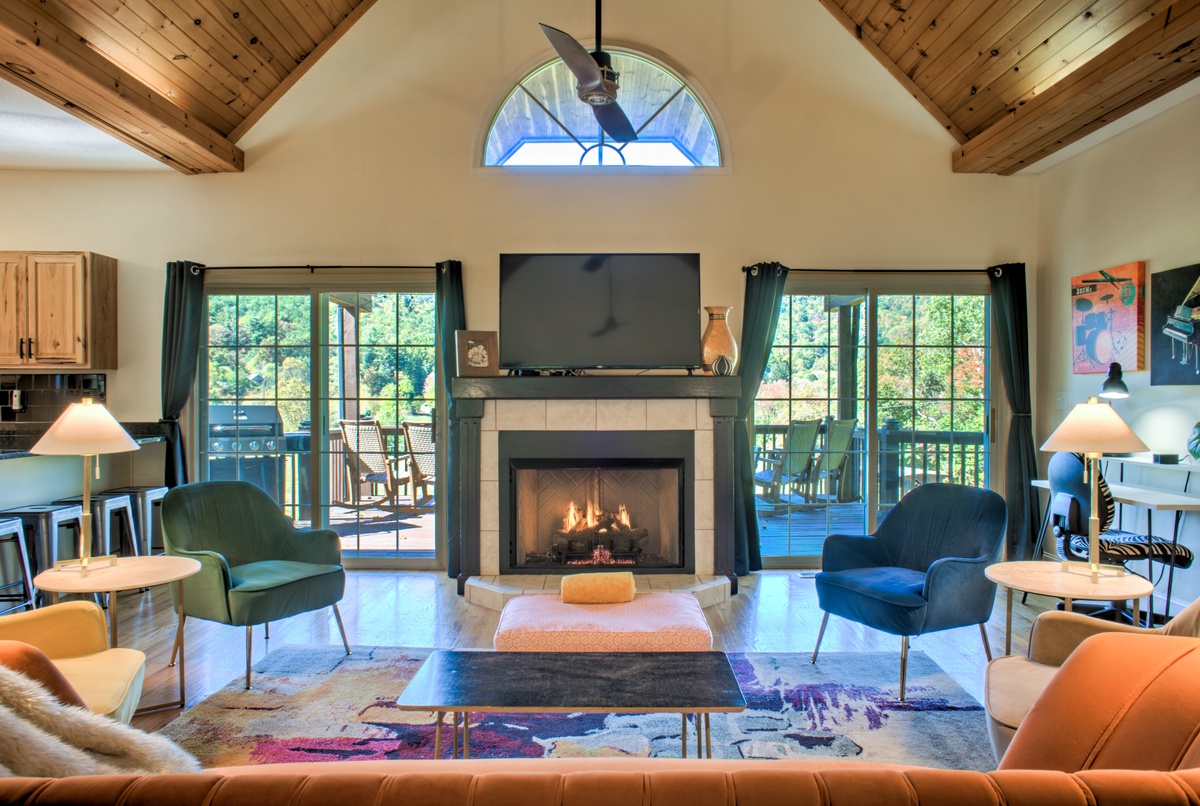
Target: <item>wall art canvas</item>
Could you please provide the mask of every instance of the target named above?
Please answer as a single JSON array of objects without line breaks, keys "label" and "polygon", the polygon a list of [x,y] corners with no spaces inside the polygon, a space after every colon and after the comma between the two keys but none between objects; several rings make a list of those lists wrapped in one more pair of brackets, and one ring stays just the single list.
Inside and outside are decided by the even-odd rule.
[{"label": "wall art canvas", "polygon": [[1200,288],[1200,263],[1151,275],[1151,385],[1200,385]]},{"label": "wall art canvas", "polygon": [[1074,374],[1106,373],[1111,363],[1120,363],[1125,371],[1144,370],[1145,309],[1145,263],[1138,261],[1109,269],[1076,276],[1071,279],[1072,327],[1072,366]]}]

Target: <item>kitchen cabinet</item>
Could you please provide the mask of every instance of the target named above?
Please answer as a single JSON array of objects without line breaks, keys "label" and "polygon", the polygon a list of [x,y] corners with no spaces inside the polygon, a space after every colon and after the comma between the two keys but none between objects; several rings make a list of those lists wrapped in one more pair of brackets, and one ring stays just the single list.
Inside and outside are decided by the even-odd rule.
[{"label": "kitchen cabinet", "polygon": [[0,369],[39,370],[90,370],[115,369],[117,356],[117,260],[89,252],[0,252]]}]

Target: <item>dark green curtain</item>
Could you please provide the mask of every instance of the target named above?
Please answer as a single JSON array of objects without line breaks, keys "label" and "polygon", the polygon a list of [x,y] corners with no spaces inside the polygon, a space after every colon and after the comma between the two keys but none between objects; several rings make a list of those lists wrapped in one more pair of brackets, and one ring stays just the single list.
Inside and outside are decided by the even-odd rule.
[{"label": "dark green curtain", "polygon": [[735,464],[734,487],[734,571],[739,576],[762,569],[759,528],[755,504],[755,490],[753,480],[753,444],[750,429],[756,396],[768,360],[779,315],[788,269],[778,263],[759,263],[747,269],[741,333],[741,364],[739,371],[741,390],[734,427],[734,448]]},{"label": "dark green curtain", "polygon": [[448,422],[444,431],[447,447],[447,483],[437,485],[448,502],[447,512],[448,522],[447,572],[449,577],[456,579],[460,572],[461,514],[457,493],[461,471],[459,463],[461,438],[455,401],[450,393],[451,381],[456,375],[456,349],[455,332],[466,328],[461,261],[449,260],[437,264],[435,292],[437,337],[441,350],[440,374],[443,379],[448,405]]},{"label": "dark green curtain", "polygon": [[161,376],[162,427],[166,441],[166,452],[164,478],[165,485],[172,488],[189,481],[186,453],[178,418],[192,391],[196,373],[203,312],[203,265],[188,261],[176,261],[167,264],[162,337]]},{"label": "dark green curtain", "polygon": [[1006,497],[1008,508],[1007,541],[1007,560],[1029,559],[1034,539],[1034,531],[1040,522],[1039,499],[1030,484],[1037,474],[1037,460],[1032,431],[1028,321],[1028,306],[1024,263],[1012,263],[989,267],[997,355],[1012,415],[1007,446]]}]

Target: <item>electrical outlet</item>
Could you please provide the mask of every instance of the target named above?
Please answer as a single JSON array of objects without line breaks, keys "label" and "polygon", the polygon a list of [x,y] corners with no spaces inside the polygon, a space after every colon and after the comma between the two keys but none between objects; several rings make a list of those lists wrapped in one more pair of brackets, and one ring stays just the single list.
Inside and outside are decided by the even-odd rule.
[{"label": "electrical outlet", "polygon": [[1055,403],[1056,409],[1060,411],[1065,411],[1067,408],[1067,396],[1065,392],[1059,392],[1056,394]]}]

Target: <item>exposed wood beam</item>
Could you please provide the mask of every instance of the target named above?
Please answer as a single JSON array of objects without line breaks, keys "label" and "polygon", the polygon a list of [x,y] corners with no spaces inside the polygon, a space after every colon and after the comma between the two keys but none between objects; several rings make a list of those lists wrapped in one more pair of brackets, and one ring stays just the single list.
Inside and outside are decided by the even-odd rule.
[{"label": "exposed wood beam", "polygon": [[835,0],[819,0],[822,4],[876,59],[920,103],[923,108],[933,116],[958,143],[965,144],[969,140],[965,134],[928,96],[874,41],[860,32],[858,24],[841,8]]},{"label": "exposed wood beam", "polygon": [[16,0],[6,0],[0,4],[0,74],[12,82],[77,117],[100,128],[137,149],[183,173],[240,172],[245,164],[242,151],[217,131],[193,117],[99,53],[84,38],[44,12],[40,4]]},{"label": "exposed wood beam", "polygon": [[952,162],[955,173],[992,172],[1012,173],[1087,134],[1101,124],[1122,116],[1197,75],[1197,49],[1200,45],[1200,0],[1183,0],[1176,2],[1045,91],[1010,110],[1005,116],[955,151]]},{"label": "exposed wood beam", "polygon": [[263,117],[270,108],[305,75],[308,71],[374,4],[377,0],[362,0],[313,51],[296,66],[275,88],[230,134],[229,140],[235,143],[256,123]]}]

